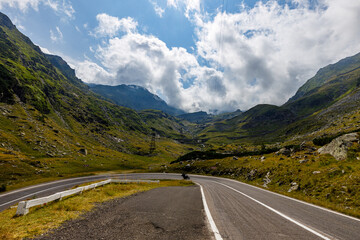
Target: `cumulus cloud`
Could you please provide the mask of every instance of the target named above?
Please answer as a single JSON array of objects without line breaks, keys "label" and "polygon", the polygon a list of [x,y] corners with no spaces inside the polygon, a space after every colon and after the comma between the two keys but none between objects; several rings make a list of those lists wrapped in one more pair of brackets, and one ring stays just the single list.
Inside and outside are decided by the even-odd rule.
[{"label": "cumulus cloud", "polygon": [[70,2],[66,0],[14,0],[0,0],[0,10],[1,10],[5,7],[17,8],[24,12],[31,8],[37,11],[38,11],[38,9],[41,4],[45,6],[49,7],[57,13],[63,15],[67,16],[65,17],[73,18],[75,11],[72,6]]},{"label": "cumulus cloud", "polygon": [[356,26],[360,19],[360,2],[345,2],[338,0],[327,0],[321,1],[315,6],[311,6],[308,0],[297,1],[292,3],[296,5],[295,9],[279,5],[276,0],[265,3],[259,2],[253,9],[244,9],[239,13],[229,14],[220,12],[211,20],[203,23],[198,29],[197,51],[200,56],[211,63],[213,67],[224,69],[224,78],[228,91],[227,97],[232,98],[237,101],[243,110],[259,103],[265,103],[282,104],[309,78],[314,75],[319,68],[356,53],[360,51],[360,29]]},{"label": "cumulus cloud", "polygon": [[[154,36],[139,33],[136,29],[138,23],[133,19],[108,18],[117,23],[114,28],[100,32],[110,37],[106,43],[94,49],[98,64],[88,61],[79,64],[76,72],[85,81],[114,85],[123,83],[140,85],[147,88],[154,93],[161,93],[169,104],[187,111],[204,110],[210,112],[235,110],[239,108],[245,110],[259,103],[283,104],[308,78],[314,75],[319,68],[360,51],[360,30],[358,26],[360,19],[360,1],[319,0],[315,6],[304,0],[289,1],[292,7],[280,5],[275,0],[265,3],[259,2],[252,9],[243,7],[239,13],[217,13],[212,17],[206,13],[200,13],[200,6],[187,0],[168,0],[168,7],[178,7],[180,3],[188,9],[197,13],[198,21],[193,21],[196,26],[196,45],[195,54],[191,54],[181,47],[168,48],[164,42]],[[130,22],[128,29],[121,22]],[[120,31],[125,33],[121,36],[115,35]],[[99,24],[98,30],[101,25],[101,18],[98,18]]]},{"label": "cumulus cloud", "polygon": [[99,24],[95,30],[93,34],[94,36],[107,37],[105,36],[114,37],[120,31],[127,33],[130,33],[136,31],[138,23],[132,18],[130,17],[120,19],[116,17],[114,17],[104,13],[96,15],[96,19],[98,20]]},{"label": "cumulus cloud", "polygon": [[[136,31],[130,31],[120,37],[116,37],[110,38],[106,44],[98,47],[94,52],[101,65],[88,61],[77,63],[76,72],[79,77],[85,81],[91,83],[99,83],[112,85],[125,84],[133,84],[142,86],[147,88],[154,93],[159,93],[164,96],[169,104],[190,111],[204,109],[208,107],[204,102],[215,103],[219,106],[224,103],[224,97],[226,93],[226,89],[221,80],[222,73],[210,68],[200,66],[195,56],[189,53],[183,48],[168,48],[165,43],[156,37],[151,35],[140,34]],[[185,89],[184,84],[191,82],[191,87]],[[207,94],[204,92],[211,92],[211,97]],[[202,91],[202,95],[196,94]]]}]

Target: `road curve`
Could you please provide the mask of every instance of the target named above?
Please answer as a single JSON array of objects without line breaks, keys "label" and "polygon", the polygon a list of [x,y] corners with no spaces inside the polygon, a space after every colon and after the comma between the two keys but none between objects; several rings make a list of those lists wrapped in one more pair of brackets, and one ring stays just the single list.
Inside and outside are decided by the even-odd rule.
[{"label": "road curve", "polygon": [[[190,175],[191,179],[196,183],[202,186],[208,207],[222,239],[350,239],[348,240],[360,239],[360,220],[300,201],[230,179],[196,175]],[[40,197],[64,190],[78,184],[113,177],[132,179],[181,179],[180,174],[149,173],[135,174],[99,175],[69,179],[51,182],[13,191],[0,195],[0,211],[24,199],[30,198],[34,196]]]}]

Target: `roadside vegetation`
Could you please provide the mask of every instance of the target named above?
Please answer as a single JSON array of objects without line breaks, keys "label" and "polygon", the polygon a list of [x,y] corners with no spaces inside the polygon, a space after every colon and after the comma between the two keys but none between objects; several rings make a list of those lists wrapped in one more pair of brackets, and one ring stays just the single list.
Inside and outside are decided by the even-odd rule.
[{"label": "roadside vegetation", "polygon": [[30,238],[41,234],[58,227],[65,221],[79,217],[84,213],[94,208],[96,204],[116,198],[125,197],[141,192],[160,187],[177,186],[188,186],[194,184],[190,181],[161,180],[160,183],[121,184],[117,184],[113,183],[94,189],[85,192],[80,195],[71,196],[60,201],[52,202],[42,206],[31,208],[29,214],[23,216],[15,217],[16,208],[8,209],[0,213],[0,239],[7,240]]},{"label": "roadside vegetation", "polygon": [[261,155],[233,156],[229,157],[230,153],[226,154],[227,157],[219,159],[211,159],[195,158],[174,163],[168,166],[169,171],[182,172],[201,174],[231,178],[292,197],[312,203],[350,215],[360,218],[360,145],[356,142],[348,149],[348,158],[345,160],[337,160],[329,154],[321,155],[317,153],[318,147],[309,142],[302,145],[290,145],[276,152]]}]

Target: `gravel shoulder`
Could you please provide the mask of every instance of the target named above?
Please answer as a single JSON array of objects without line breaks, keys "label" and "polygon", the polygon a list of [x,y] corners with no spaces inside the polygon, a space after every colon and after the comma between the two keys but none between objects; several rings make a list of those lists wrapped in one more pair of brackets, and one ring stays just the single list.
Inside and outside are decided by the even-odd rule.
[{"label": "gravel shoulder", "polygon": [[115,199],[98,205],[95,209],[90,212],[86,213],[77,219],[65,222],[61,227],[35,239],[109,239],[213,239],[207,226],[207,221],[204,213],[200,190],[199,186],[190,186],[188,187],[166,187],[158,188],[124,198]]}]

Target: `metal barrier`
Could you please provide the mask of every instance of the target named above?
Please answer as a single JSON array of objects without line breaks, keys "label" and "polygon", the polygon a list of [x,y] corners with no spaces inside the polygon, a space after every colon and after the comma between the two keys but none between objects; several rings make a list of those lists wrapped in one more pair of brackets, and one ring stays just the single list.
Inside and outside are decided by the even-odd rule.
[{"label": "metal barrier", "polygon": [[135,180],[113,179],[109,179],[104,181],[103,181],[85,186],[57,193],[54,194],[49,196],[31,200],[19,202],[17,209],[16,215],[21,216],[21,215],[25,215],[29,212],[29,208],[36,206],[43,205],[50,202],[57,200],[62,200],[64,197],[76,194],[81,193],[84,191],[92,189],[101,186],[111,183],[159,183],[159,180]]}]

